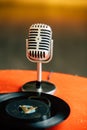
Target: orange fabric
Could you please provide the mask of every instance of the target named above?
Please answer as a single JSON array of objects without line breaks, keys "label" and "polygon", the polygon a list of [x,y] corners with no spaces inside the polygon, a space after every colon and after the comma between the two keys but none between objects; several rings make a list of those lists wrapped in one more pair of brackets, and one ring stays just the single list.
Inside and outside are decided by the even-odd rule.
[{"label": "orange fabric", "polygon": [[[69,117],[65,120],[59,124],[50,128],[46,129],[49,130],[87,130],[87,78],[85,77],[76,76],[67,74],[57,73],[52,73],[50,78],[49,82],[53,82],[51,83],[55,84],[56,88],[55,96],[57,96],[61,98],[66,101],[69,105],[71,110]],[[34,80],[36,80],[37,75],[36,71],[24,70],[0,70],[0,93],[15,92],[17,92],[21,90],[22,85],[23,85],[27,82]],[[46,81],[49,74],[49,72],[43,72],[43,74],[42,79]]]}]

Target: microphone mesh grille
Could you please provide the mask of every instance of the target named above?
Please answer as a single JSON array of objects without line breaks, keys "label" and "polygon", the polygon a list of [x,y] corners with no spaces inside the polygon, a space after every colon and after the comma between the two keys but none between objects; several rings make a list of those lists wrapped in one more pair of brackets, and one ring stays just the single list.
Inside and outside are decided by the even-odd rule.
[{"label": "microphone mesh grille", "polygon": [[28,43],[29,57],[34,60],[38,60],[36,59],[41,60],[45,60],[49,58],[50,56],[50,45],[51,47],[50,43],[51,45],[52,36],[52,32],[50,26],[45,24],[38,23],[36,24],[32,24],[29,30]]}]

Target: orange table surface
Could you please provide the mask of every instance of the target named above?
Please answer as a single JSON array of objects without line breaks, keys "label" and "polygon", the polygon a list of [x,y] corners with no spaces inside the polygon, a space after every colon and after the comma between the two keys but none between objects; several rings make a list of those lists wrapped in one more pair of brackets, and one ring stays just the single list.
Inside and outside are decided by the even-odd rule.
[{"label": "orange table surface", "polygon": [[[49,130],[87,130],[87,78],[85,77],[77,76],[68,74],[58,73],[55,72],[51,74],[49,82],[53,83],[56,87],[56,90],[54,95],[62,99],[68,103],[70,107],[70,114],[67,119],[60,123],[55,126],[46,129]],[[23,85],[27,82],[31,81],[36,80],[37,76],[37,72],[32,70],[0,70],[0,93],[2,93],[19,92],[22,86]],[[46,81],[48,77],[49,73],[44,71],[42,73],[42,80]]]}]

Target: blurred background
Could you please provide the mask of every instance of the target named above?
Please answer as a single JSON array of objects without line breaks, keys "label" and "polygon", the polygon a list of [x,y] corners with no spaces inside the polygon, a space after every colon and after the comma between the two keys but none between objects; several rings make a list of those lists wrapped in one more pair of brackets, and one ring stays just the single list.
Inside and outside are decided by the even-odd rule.
[{"label": "blurred background", "polygon": [[38,23],[43,23],[47,24],[51,26],[53,32],[54,48],[53,54],[53,58],[49,63],[45,64],[43,64],[43,70],[46,71],[52,71],[62,73],[77,75],[87,77],[87,0],[35,0],[0,0],[0,69],[15,69],[32,70],[36,70],[36,63],[33,63],[29,61],[26,57],[26,47],[25,49],[26,44],[25,41],[28,36],[29,26],[30,28],[31,24]]}]

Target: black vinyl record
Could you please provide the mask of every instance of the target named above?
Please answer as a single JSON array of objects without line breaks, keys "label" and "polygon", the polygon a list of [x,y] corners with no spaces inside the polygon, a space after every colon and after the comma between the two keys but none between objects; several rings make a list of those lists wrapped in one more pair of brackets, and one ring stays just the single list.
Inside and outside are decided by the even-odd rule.
[{"label": "black vinyl record", "polygon": [[0,128],[9,128],[9,130],[12,129],[23,129],[28,130],[29,128],[36,129],[42,129],[50,127],[55,125],[58,124],[64,120],[69,116],[70,112],[70,108],[68,104],[63,100],[55,96],[48,94],[42,93],[39,96],[37,92],[12,92],[14,93],[1,94],[0,97]]}]

